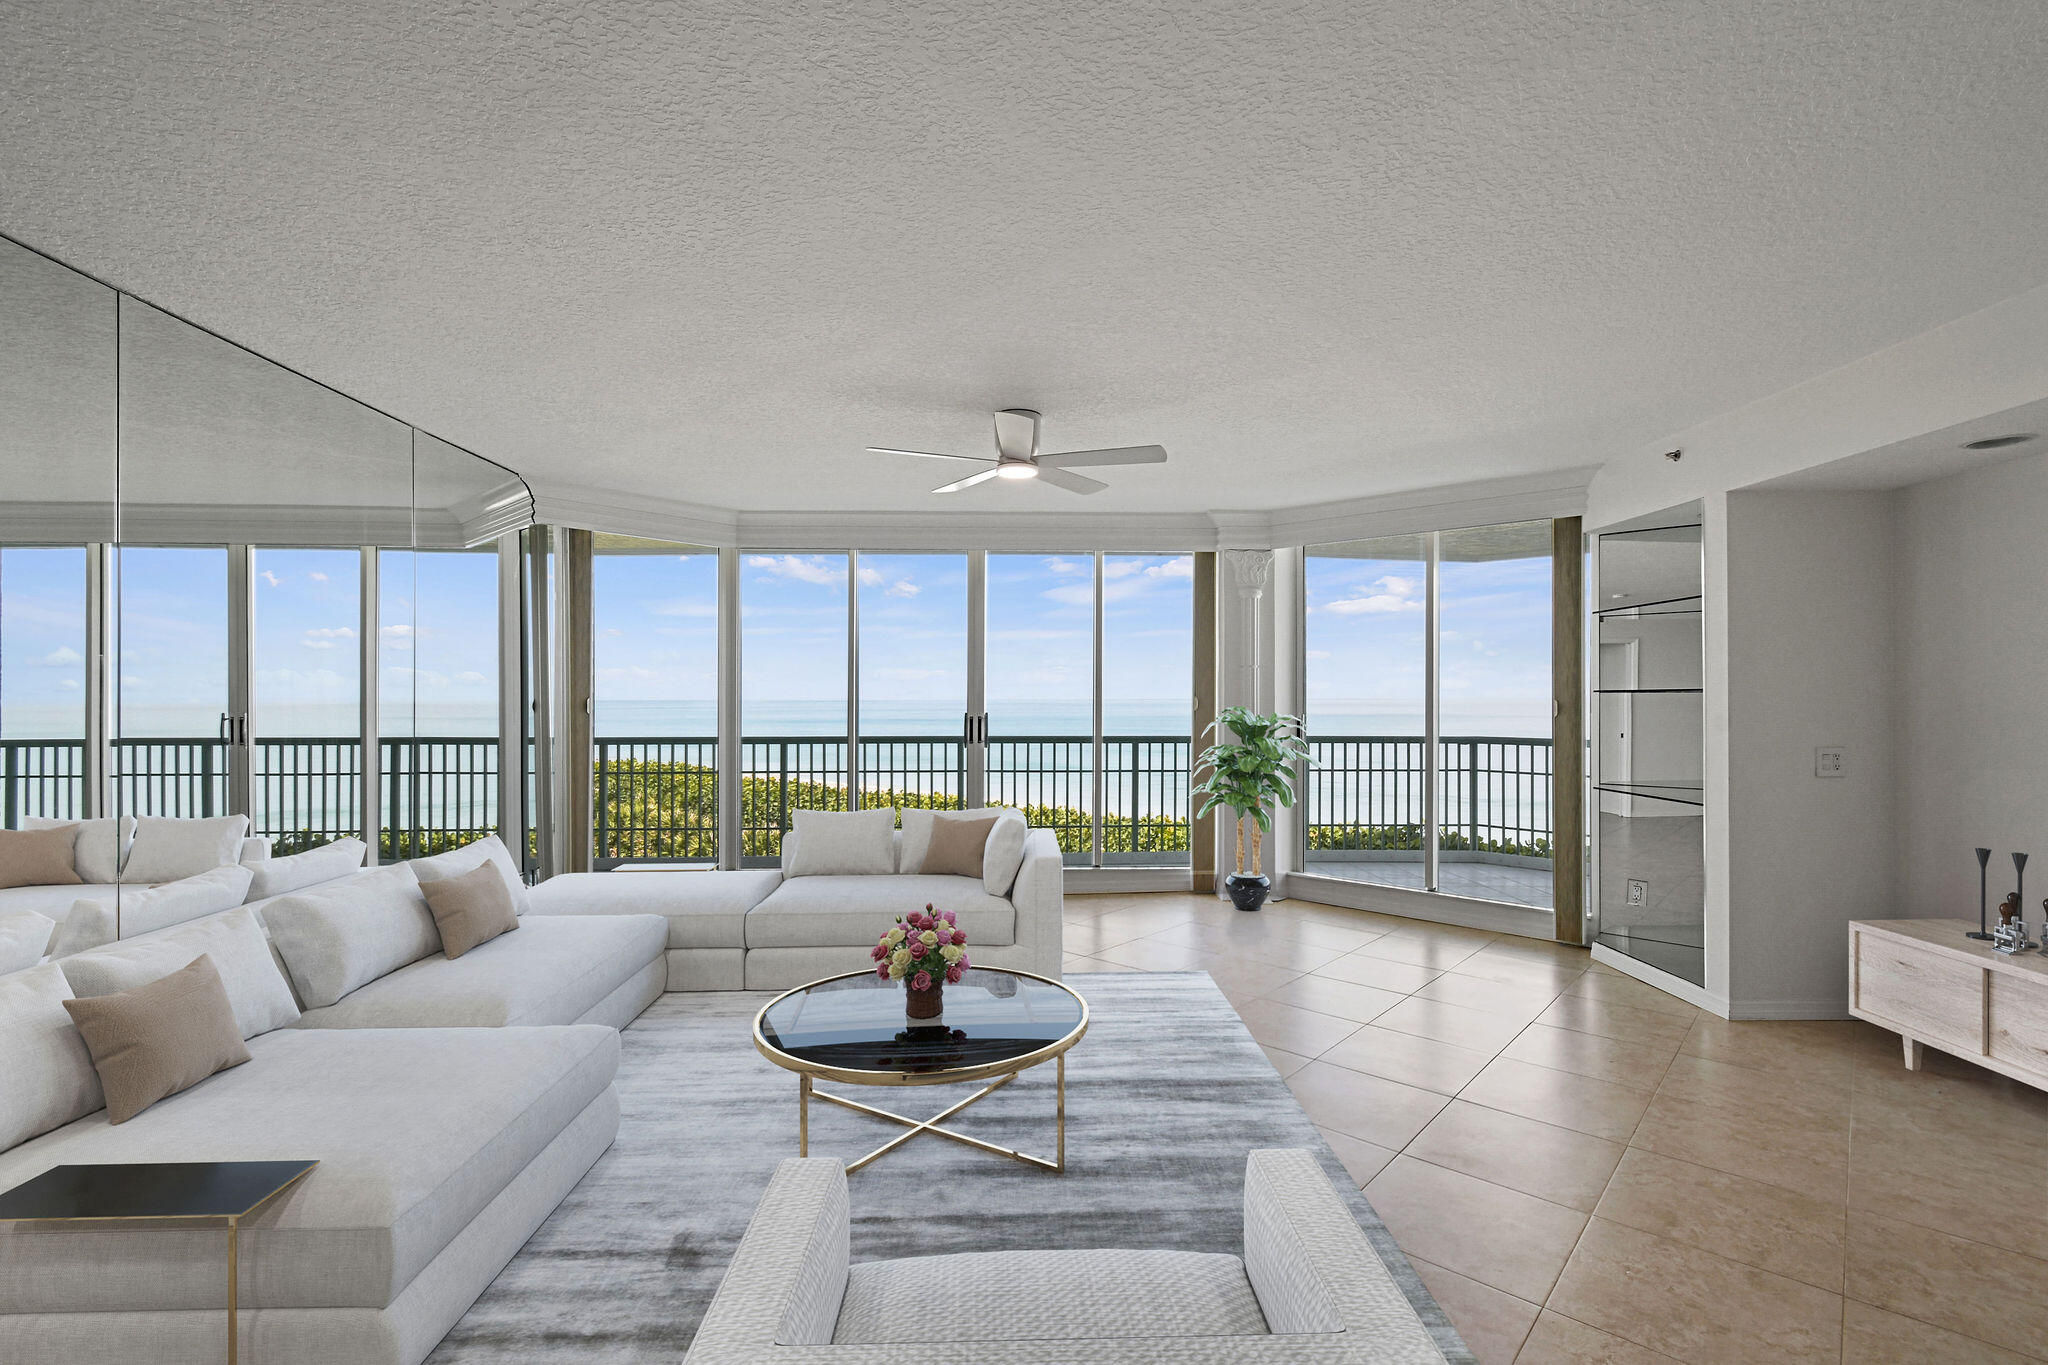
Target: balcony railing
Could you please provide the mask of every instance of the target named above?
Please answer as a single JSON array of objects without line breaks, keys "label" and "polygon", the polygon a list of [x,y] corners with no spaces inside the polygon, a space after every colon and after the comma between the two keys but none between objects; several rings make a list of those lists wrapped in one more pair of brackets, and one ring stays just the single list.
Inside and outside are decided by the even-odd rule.
[{"label": "balcony railing", "polygon": [[[1309,857],[1395,855],[1411,852],[1419,857],[1424,845],[1426,742],[1418,736],[1310,736],[1311,764],[1303,796]],[[1441,804],[1440,848],[1451,853],[1545,859],[1551,857],[1552,741],[1546,737],[1458,736],[1438,739]]]},{"label": "balcony railing", "polygon": [[[601,737],[595,746],[595,850],[599,864],[711,860],[717,856],[718,796],[715,737]],[[1310,856],[1419,853],[1422,847],[1424,742],[1415,736],[1314,736],[1304,797]],[[1551,742],[1538,737],[1465,736],[1439,740],[1444,850],[1541,859],[1550,856]],[[386,857],[432,851],[497,828],[498,743],[494,737],[384,737],[379,778]],[[285,852],[361,831],[359,743],[353,738],[257,738],[252,752],[253,831]],[[1104,744],[1102,862],[1118,865],[1185,862],[1189,845],[1191,744],[1185,736],[1107,736]],[[1087,861],[1093,840],[1093,745],[1086,736],[992,736],[985,761],[988,800],[1024,808],[1034,825],[1052,828],[1070,860]],[[794,809],[846,806],[846,746],[843,740],[768,736],[742,739],[740,832],[743,859],[773,860]],[[122,810],[140,814],[202,816],[226,812],[230,805],[228,745],[212,739],[131,738],[115,745],[116,787]],[[957,738],[871,735],[860,740],[863,803],[958,807],[965,787],[965,749]],[[74,819],[82,808],[83,744],[76,740],[0,740],[0,822],[15,828],[26,815]]]}]

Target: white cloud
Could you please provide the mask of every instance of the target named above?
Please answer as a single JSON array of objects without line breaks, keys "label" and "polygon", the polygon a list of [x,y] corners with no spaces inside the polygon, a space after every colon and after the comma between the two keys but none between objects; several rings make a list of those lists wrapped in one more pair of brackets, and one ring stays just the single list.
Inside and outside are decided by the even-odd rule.
[{"label": "white cloud", "polygon": [[912,598],[917,596],[921,590],[913,580],[903,579],[889,585],[886,590],[886,595],[902,598]]},{"label": "white cloud", "polygon": [[1361,595],[1329,602],[1324,609],[1337,614],[1388,614],[1423,611],[1423,603],[1420,599],[1421,580],[1389,575],[1362,586]]},{"label": "white cloud", "polygon": [[1306,658],[1311,661],[1324,661],[1332,659],[1331,651],[1310,649],[1306,651]]},{"label": "white cloud", "polygon": [[871,587],[881,586],[885,581],[884,576],[880,570],[867,565],[862,565],[859,572],[859,580],[861,585]]},{"label": "white cloud", "polygon": [[1091,573],[1089,562],[1063,558],[1052,558],[1045,561],[1045,567],[1048,572],[1063,576],[1074,576]]},{"label": "white cloud", "polygon": [[68,646],[60,646],[35,661],[38,667],[70,667],[83,662],[83,656]]},{"label": "white cloud", "polygon": [[381,627],[379,634],[382,645],[388,649],[396,651],[407,651],[413,649],[414,628],[408,624],[395,624]]},{"label": "white cloud", "polygon": [[749,568],[764,574],[820,586],[838,586],[846,582],[846,563],[841,557],[790,555],[749,556],[746,564]]},{"label": "white cloud", "polygon": [[80,690],[80,684],[76,679],[68,678],[60,679],[58,685],[61,690],[72,691],[76,691]]},{"label": "white cloud", "polygon": [[1178,557],[1159,564],[1147,566],[1144,571],[1145,577],[1157,579],[1192,579],[1193,557]]},{"label": "white cloud", "polygon": [[308,576],[311,581],[323,583],[329,581],[329,576],[323,572],[314,570],[308,572]]},{"label": "white cloud", "polygon": [[487,683],[489,679],[479,671],[468,670],[457,674],[455,680],[461,683],[475,685]]},{"label": "white cloud", "polygon": [[321,649],[334,648],[338,642],[356,639],[356,632],[352,627],[342,626],[310,629],[306,631],[301,642],[306,648]]},{"label": "white cloud", "polygon": [[276,574],[270,570],[264,569],[259,575],[266,583],[273,587],[278,587],[282,585],[282,582]]}]

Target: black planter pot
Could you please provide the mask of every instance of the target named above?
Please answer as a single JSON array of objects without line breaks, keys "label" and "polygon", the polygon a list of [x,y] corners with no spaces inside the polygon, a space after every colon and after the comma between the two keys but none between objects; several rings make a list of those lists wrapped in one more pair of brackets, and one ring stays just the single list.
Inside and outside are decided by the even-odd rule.
[{"label": "black planter pot", "polygon": [[1226,876],[1224,886],[1231,900],[1238,910],[1250,912],[1260,910],[1270,894],[1271,879],[1264,875],[1252,877],[1234,873]]}]

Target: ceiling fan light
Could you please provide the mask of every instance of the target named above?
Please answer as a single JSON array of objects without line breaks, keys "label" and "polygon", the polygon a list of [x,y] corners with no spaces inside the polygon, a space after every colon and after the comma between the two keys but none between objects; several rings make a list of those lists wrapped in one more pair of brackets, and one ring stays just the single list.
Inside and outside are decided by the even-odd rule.
[{"label": "ceiling fan light", "polygon": [[1018,461],[1016,462],[1006,462],[1000,465],[996,471],[999,477],[1011,480],[1031,479],[1037,477],[1039,471],[1034,464]]}]

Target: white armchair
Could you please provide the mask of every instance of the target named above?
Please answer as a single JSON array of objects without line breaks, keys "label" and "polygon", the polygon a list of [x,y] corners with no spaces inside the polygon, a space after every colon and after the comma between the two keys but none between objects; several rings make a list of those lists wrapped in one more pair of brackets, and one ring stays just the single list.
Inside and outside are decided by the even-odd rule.
[{"label": "white armchair", "polygon": [[[1308,1151],[1284,1148],[1250,1153],[1244,1193],[1244,1255],[1125,1250],[996,1252],[849,1264],[846,1178],[837,1160],[790,1159],[777,1168],[701,1325],[685,1365],[904,1365],[942,1358],[957,1365],[1264,1365],[1268,1363],[1441,1365],[1447,1359]],[[943,1322],[934,1323],[934,1301],[949,1305]]]}]

